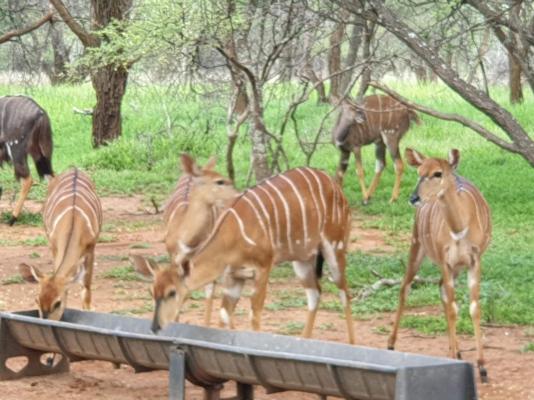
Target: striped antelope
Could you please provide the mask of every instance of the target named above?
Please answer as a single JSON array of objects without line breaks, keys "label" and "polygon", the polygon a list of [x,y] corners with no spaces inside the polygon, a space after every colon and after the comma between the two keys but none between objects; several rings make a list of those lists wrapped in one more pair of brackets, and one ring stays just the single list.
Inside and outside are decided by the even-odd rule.
[{"label": "striped antelope", "polygon": [[[323,258],[328,262],[333,280],[340,290],[341,300],[344,306],[350,343],[354,343],[354,336],[350,304],[345,274],[347,242],[350,229],[350,209],[341,189],[328,175],[321,171],[309,168],[298,168],[268,179],[239,195],[228,209],[223,212],[210,236],[195,253],[191,259],[189,273],[184,276],[168,271],[166,287],[160,289],[163,297],[174,303],[174,315],[166,315],[157,302],[154,319],[158,319],[162,326],[178,315],[183,304],[192,291],[214,280],[229,270],[234,270],[243,266],[255,268],[255,289],[252,299],[252,328],[259,331],[261,315],[265,298],[269,274],[273,265],[286,261],[292,261],[295,273],[306,289],[308,304],[308,315],[303,334],[306,338],[311,336],[320,295],[319,279],[321,275]],[[242,290],[243,282],[232,278],[231,274],[226,274],[225,291],[220,318],[228,325],[232,325],[232,315]],[[215,197],[220,198],[227,189],[224,185],[211,184],[200,191],[196,187],[190,196],[200,199]],[[149,264],[147,269],[138,271],[148,276],[156,273]]]},{"label": "striped antelope", "polygon": [[[27,161],[27,154],[32,155],[39,177],[48,179],[53,176],[51,161],[53,145],[50,121],[46,112],[31,98],[24,96],[6,96],[0,98],[0,168],[3,162],[12,162],[17,180],[22,179],[21,190],[11,218],[8,224],[13,225],[19,216],[25,201],[33,183]],[[0,198],[3,190],[0,186]]]},{"label": "striped antelope", "polygon": [[[68,290],[73,283],[82,283],[84,287],[82,294],[84,309],[90,309],[91,299],[91,283],[93,268],[95,247],[101,227],[102,219],[102,211],[100,202],[96,194],[94,185],[88,176],[77,169],[71,169],[52,179],[49,184],[48,193],[43,212],[43,218],[46,232],[54,261],[54,272],[47,277],[35,267],[24,264],[19,264],[19,270],[23,278],[28,282],[39,283],[39,293],[37,301],[41,317],[56,320],[60,319],[66,306],[67,294]],[[83,265],[77,265],[83,256]]]},{"label": "striped antelope", "polygon": [[[214,157],[201,169],[188,154],[181,155],[182,174],[173,193],[166,203],[163,217],[166,225],[165,244],[171,260],[171,268],[177,268],[180,275],[186,274],[188,267],[188,259],[193,255],[195,250],[209,235],[219,214],[227,207],[227,200],[214,198],[210,204],[190,201],[192,189],[196,186],[202,186],[207,184],[223,185],[227,190],[224,197],[231,200],[239,194],[233,187],[231,181],[213,170],[216,162]],[[211,283],[205,287],[206,297],[205,324],[210,325],[211,315],[215,285]],[[166,273],[161,273],[154,277],[154,293],[159,293],[158,287],[166,284]],[[132,255],[132,260],[137,269],[144,269],[143,264],[152,262],[139,255]],[[154,330],[159,330],[158,326],[154,326]]]},{"label": "striped antelope", "polygon": [[[399,142],[410,127],[411,121],[421,124],[416,112],[389,96],[381,95],[371,95],[364,98],[362,105],[346,100],[342,103],[342,108],[332,134],[334,143],[342,153],[336,175],[338,182],[342,185],[344,175],[347,169],[351,151],[354,153],[357,173],[362,193],[364,205],[368,202],[374,193],[386,164],[385,153],[387,148],[393,160],[396,177],[390,202],[396,201],[399,195],[401,180],[404,168],[403,162],[400,155]],[[361,148],[371,143],[375,144],[376,165],[374,177],[369,188],[366,190],[365,177],[361,156]]]},{"label": "striped antelope", "polygon": [[473,184],[455,173],[460,155],[458,150],[451,149],[448,160],[427,158],[415,150],[407,149],[406,156],[409,164],[418,168],[419,181],[409,201],[417,208],[407,269],[400,290],[399,303],[392,332],[389,338],[388,347],[393,350],[395,344],[400,320],[411,284],[425,256],[440,266],[442,277],[440,284],[441,298],[448,324],[449,346],[449,356],[460,358],[458,343],[456,335],[456,320],[458,309],[455,300],[454,282],[463,266],[468,268],[468,284],[470,292],[470,314],[473,322],[477,349],[477,362],[482,381],[487,381],[487,373],[485,369],[481,339],[479,294],[481,275],[481,258],[491,239],[491,217],[489,207],[481,193]]}]

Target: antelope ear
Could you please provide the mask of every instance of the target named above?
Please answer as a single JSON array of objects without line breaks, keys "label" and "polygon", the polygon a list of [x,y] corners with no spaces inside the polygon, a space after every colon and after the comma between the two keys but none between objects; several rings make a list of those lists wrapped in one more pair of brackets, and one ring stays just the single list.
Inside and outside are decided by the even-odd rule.
[{"label": "antelope ear", "polygon": [[130,255],[130,259],[132,262],[137,273],[141,275],[143,278],[147,278],[152,281],[159,267],[155,261],[147,259],[142,256],[138,255]]},{"label": "antelope ear", "polygon": [[450,165],[453,169],[456,169],[458,166],[460,159],[460,151],[457,149],[451,149],[448,156],[448,160]]},{"label": "antelope ear", "polygon": [[24,263],[20,263],[22,264],[19,264],[19,272],[22,277],[26,282],[33,283],[38,283],[44,276],[36,267],[30,266]]},{"label": "antelope ear", "polygon": [[426,157],[417,151],[413,149],[409,148],[406,148],[405,152],[405,156],[409,164],[410,165],[416,167],[420,166],[424,161]]},{"label": "antelope ear", "polygon": [[184,153],[180,156],[180,160],[183,172],[190,175],[197,176],[201,175],[201,171],[191,156],[185,153]]},{"label": "antelope ear", "polygon": [[216,165],[217,161],[217,157],[216,156],[212,156],[208,161],[203,168],[204,171],[210,170],[210,171],[214,169]]}]

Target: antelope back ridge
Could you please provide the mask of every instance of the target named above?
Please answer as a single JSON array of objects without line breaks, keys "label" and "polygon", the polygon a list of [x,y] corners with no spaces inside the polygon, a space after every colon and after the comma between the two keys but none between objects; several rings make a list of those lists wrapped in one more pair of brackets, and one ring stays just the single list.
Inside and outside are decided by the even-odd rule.
[{"label": "antelope back ridge", "polygon": [[[53,258],[54,270],[52,274],[45,275],[35,267],[24,264],[19,265],[19,270],[22,276],[26,281],[39,284],[39,292],[37,300],[40,314],[43,318],[60,319],[66,305],[68,291],[73,283],[82,283],[83,287],[82,301],[84,309],[90,309],[91,301],[91,283],[93,268],[95,247],[102,226],[102,208],[93,183],[89,177],[79,170],[74,168],[63,173],[55,178],[49,183],[48,192],[43,211],[43,220]],[[79,264],[83,257],[83,265]]]}]

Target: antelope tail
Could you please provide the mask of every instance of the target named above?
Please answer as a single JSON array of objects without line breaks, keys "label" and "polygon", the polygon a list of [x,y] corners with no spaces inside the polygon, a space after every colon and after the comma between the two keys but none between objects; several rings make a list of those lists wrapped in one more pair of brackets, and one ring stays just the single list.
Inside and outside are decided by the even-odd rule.
[{"label": "antelope tail", "polygon": [[38,143],[40,157],[35,159],[35,163],[38,174],[41,179],[47,175],[54,176],[51,163],[53,143],[52,140],[52,133],[49,119],[45,112],[38,120],[34,129],[34,136]]}]

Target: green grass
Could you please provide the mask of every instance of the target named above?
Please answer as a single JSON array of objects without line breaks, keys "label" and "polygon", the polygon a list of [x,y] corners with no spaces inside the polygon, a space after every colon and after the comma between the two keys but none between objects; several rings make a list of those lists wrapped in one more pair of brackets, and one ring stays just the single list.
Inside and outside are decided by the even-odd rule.
[{"label": "green grass", "polygon": [[20,274],[16,274],[8,277],[2,280],[2,285],[8,285],[24,283],[24,280]]},{"label": "green grass", "polygon": [[[31,213],[23,211],[17,219],[17,224],[24,225],[35,226],[39,227],[42,226],[42,215],[39,213]],[[0,216],[0,223],[5,224],[9,222],[12,216],[11,212],[3,211]]]},{"label": "green grass", "polygon": [[285,335],[297,335],[301,334],[304,328],[304,323],[300,322],[291,321],[283,325],[279,328],[278,332]]},{"label": "green grass", "polygon": [[522,350],[522,352],[534,352],[534,342],[530,342],[524,346]]},{"label": "green grass", "polygon": [[137,273],[132,266],[128,265],[129,266],[117,266],[112,268],[100,275],[104,278],[109,279],[116,279],[122,281],[142,281],[142,279]]},{"label": "green grass", "polygon": [[[227,92],[209,87],[199,87],[197,94],[184,87],[140,86],[130,83],[123,104],[123,138],[104,148],[93,151],[90,140],[91,118],[71,113],[72,107],[91,108],[96,100],[90,85],[49,87],[42,86],[28,87],[0,86],[0,95],[11,93],[25,93],[35,98],[49,113],[54,131],[54,168],[59,172],[72,165],[81,167],[92,175],[100,195],[116,194],[126,196],[136,193],[143,194],[145,202],[153,196],[163,201],[173,188],[179,174],[178,153],[189,152],[202,163],[225,148]],[[461,152],[459,173],[473,181],[482,190],[493,211],[493,242],[483,257],[482,309],[484,321],[507,324],[534,324],[534,297],[531,292],[534,285],[534,253],[531,248],[534,240],[534,169],[520,157],[498,148],[463,126],[422,115],[423,124],[412,128],[401,143],[401,148],[413,147],[428,155],[446,157],[449,148],[458,148]],[[395,254],[350,254],[347,270],[352,293],[357,292],[377,279],[371,272],[373,268],[385,277],[399,279],[403,276],[409,245],[408,237],[415,213],[407,201],[417,179],[415,170],[406,166],[400,198],[396,204],[388,204],[394,178],[390,158],[376,194],[368,206],[361,206],[361,198],[352,163],[346,176],[344,190],[355,212],[363,215],[364,226],[385,230],[388,243],[395,247]],[[411,83],[393,82],[391,86],[410,99],[444,112],[455,112],[472,119],[504,137],[490,120],[442,85],[419,85]],[[289,84],[278,84],[265,87],[265,122],[271,131],[277,131],[297,86]],[[527,132],[534,132],[534,97],[527,90],[524,104],[510,106],[506,89],[497,87],[491,89],[493,98],[508,109]],[[355,313],[360,317],[379,312],[390,312],[396,308],[399,287],[383,289],[364,301],[352,303]],[[312,137],[329,107],[316,104],[314,97],[301,106],[295,116],[305,140]],[[337,166],[339,152],[329,143],[330,129],[335,119],[335,112],[330,118],[318,149],[310,164],[333,173]],[[243,189],[250,158],[250,143],[244,126],[239,137],[234,155],[237,174],[236,185]],[[437,285],[423,285],[413,288],[407,306],[414,307],[440,304]],[[284,138],[290,167],[302,165],[305,159],[298,147],[290,124]],[[18,190],[11,167],[0,169],[0,177],[6,197]],[[368,146],[362,151],[368,184],[374,171],[374,147]],[[463,273],[457,295],[459,305],[466,309],[469,302]],[[436,278],[440,275],[437,268],[426,261],[419,272],[423,276]],[[284,266],[273,271],[273,279],[282,281],[292,275],[290,266]],[[36,184],[32,190],[29,198],[40,200],[44,198],[45,184]],[[28,246],[46,244],[43,236],[23,244]],[[284,307],[296,301],[285,299],[276,306]],[[10,238],[1,238],[0,245],[12,245]],[[325,291],[336,292],[334,286],[324,283]],[[338,302],[332,301],[325,306],[337,309]],[[218,169],[224,171],[224,159],[220,159]],[[40,225],[40,221],[25,220],[30,225]],[[123,222],[114,220],[115,227]]]}]

